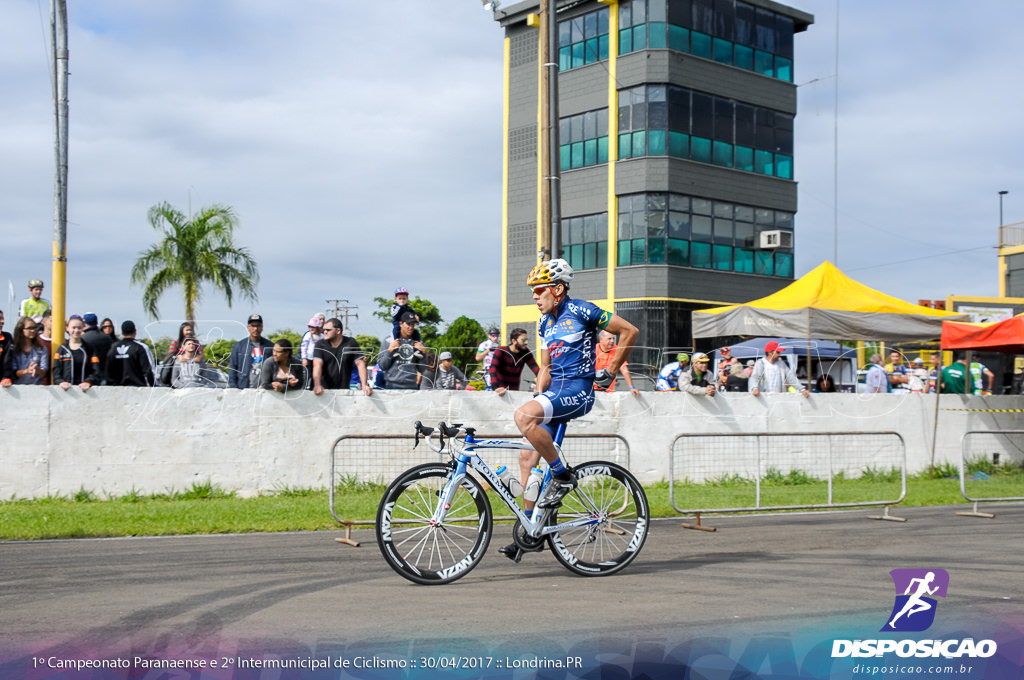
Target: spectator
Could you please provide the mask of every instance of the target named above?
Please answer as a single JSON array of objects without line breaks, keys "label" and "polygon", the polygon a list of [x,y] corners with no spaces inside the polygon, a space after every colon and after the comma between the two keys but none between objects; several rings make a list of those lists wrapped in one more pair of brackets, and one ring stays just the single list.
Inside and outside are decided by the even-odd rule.
[{"label": "spectator", "polygon": [[98,385],[105,381],[106,371],[106,358],[110,348],[114,344],[115,339],[103,332],[97,326],[97,315],[93,313],[86,313],[83,318],[85,330],[82,336],[82,341],[98,361],[97,372]]},{"label": "spectator", "polygon": [[133,321],[127,320],[121,324],[122,339],[112,346],[107,357],[107,385],[124,386],[151,387],[156,383],[154,374],[155,366],[149,347],[136,339],[136,327]]},{"label": "spectator", "polygon": [[41,321],[44,312],[51,310],[51,303],[47,300],[41,297],[44,286],[43,281],[38,279],[33,279],[28,282],[28,288],[30,293],[30,297],[23,300],[20,306],[20,317],[30,317],[37,322]]},{"label": "spectator", "polygon": [[313,390],[316,395],[322,395],[325,390],[349,389],[353,365],[357,370],[362,391],[367,396],[372,395],[372,387],[367,379],[366,362],[361,348],[354,338],[344,336],[342,322],[336,318],[330,318],[323,324],[324,338],[316,343],[314,349],[313,372]]},{"label": "spectator", "polygon": [[510,331],[510,342],[508,346],[496,348],[491,356],[488,372],[491,388],[500,395],[504,395],[508,391],[516,391],[520,390],[521,376],[523,368],[528,366],[536,376],[540,372],[534,356],[528,346],[528,332],[520,327]]},{"label": "spectator", "polygon": [[[616,343],[617,337],[608,332],[601,329],[598,336],[598,342],[596,348],[595,371],[608,368],[614,358],[618,347]],[[634,385],[625,360],[621,365],[619,371],[626,383],[630,392],[635,396],[640,397],[639,392]],[[594,390],[610,392],[614,391],[615,380],[606,389],[595,385]],[[497,354],[492,362],[492,366],[498,358]]]},{"label": "spectator", "polygon": [[13,348],[13,339],[11,334],[3,330],[5,322],[3,312],[0,310],[0,381],[10,385],[9,366]]},{"label": "spectator", "polygon": [[247,320],[248,337],[235,343],[232,348],[229,360],[229,387],[242,389],[258,387],[262,376],[262,363],[269,355],[273,345],[271,341],[262,336],[264,323],[261,315],[252,313]]},{"label": "spectator", "polygon": [[99,360],[92,352],[91,348],[84,343],[83,336],[85,325],[81,316],[73,315],[68,319],[67,328],[69,338],[66,342],[62,343],[53,357],[54,361],[52,373],[53,377],[53,383],[67,391],[72,385],[78,385],[83,391],[87,391],[92,384],[99,384]]},{"label": "spectator", "polygon": [[892,389],[888,374],[881,362],[881,356],[877,353],[870,356],[870,362],[865,379],[866,388],[869,393],[890,393]]},{"label": "spectator", "polygon": [[113,322],[110,318],[104,318],[100,325],[100,331],[112,338],[111,344],[118,342],[119,338],[115,331],[115,326]]},{"label": "spectator", "polygon": [[207,367],[201,345],[198,339],[194,337],[185,337],[181,344],[181,348],[166,362],[161,372],[161,382],[165,385],[176,389],[200,387],[210,387],[214,385],[207,375]]},{"label": "spectator", "polygon": [[748,379],[756,363],[752,358],[745,363],[744,372]]},{"label": "spectator", "polygon": [[756,361],[749,378],[748,389],[753,396],[759,396],[763,393],[781,393],[787,391],[787,387],[791,386],[800,390],[804,397],[808,397],[810,393],[800,382],[794,370],[784,361],[780,361],[781,354],[786,348],[782,347],[775,341],[769,341],[765,346],[765,356]]},{"label": "spectator", "polygon": [[731,369],[733,365],[740,362],[731,356],[731,347],[723,347],[719,350],[720,358],[716,367],[716,373],[718,377],[719,387],[724,388],[729,376],[731,375]]},{"label": "spectator", "polygon": [[[970,372],[972,379],[973,388],[972,393],[976,395],[991,395],[994,384],[994,375],[992,371],[979,362],[970,362]],[[988,385],[987,390],[983,388],[983,376],[988,378]]]},{"label": "spectator", "polygon": [[451,390],[464,389],[468,383],[466,376],[458,367],[454,366],[452,353],[448,351],[440,352],[438,366],[432,371],[425,373],[420,384],[420,389],[428,389]]},{"label": "spectator", "polygon": [[475,357],[476,362],[482,362],[483,373],[486,389],[492,390],[490,368],[494,350],[499,347],[499,330],[495,327],[490,327],[487,332],[488,338],[479,344]]},{"label": "spectator", "polygon": [[716,383],[713,371],[709,370],[710,357],[703,353],[695,353],[689,367],[680,373],[678,384],[678,390],[697,395],[714,396],[717,390]]},{"label": "spectator", "polygon": [[[43,385],[43,378],[49,370],[49,354],[39,337],[40,324],[30,317],[23,316],[16,323],[12,339],[11,355],[8,361],[8,376],[11,383],[19,385]],[[11,384],[5,381],[4,386]]]},{"label": "spectator", "polygon": [[678,390],[678,383],[680,375],[688,366],[690,362],[690,358],[688,354],[684,353],[678,353],[675,361],[667,364],[660,369],[655,388],[658,391],[673,391]]},{"label": "spectator", "polygon": [[743,365],[738,362],[733,362],[725,383],[725,389],[729,392],[748,392],[748,376],[747,371]]},{"label": "spectator", "polygon": [[[48,358],[53,356],[52,339],[52,309],[47,309],[42,314],[39,330],[39,339],[45,347]],[[51,377],[52,361],[50,367],[44,372],[42,385],[51,385]]]},{"label": "spectator", "polygon": [[[326,320],[321,319],[319,315],[316,315],[308,321],[308,329],[301,339],[299,356],[302,364],[306,369],[306,374],[311,377],[313,368],[314,352],[315,345],[320,341],[324,339],[324,334],[322,330]],[[313,389],[312,380],[307,381],[306,389]]]},{"label": "spectator", "polygon": [[915,393],[924,393],[928,379],[928,372],[924,365],[924,358],[919,356],[913,360],[912,365],[908,371],[907,376],[907,386],[910,392]]},{"label": "spectator", "polygon": [[953,364],[942,369],[940,386],[942,393],[959,394],[966,394],[968,369],[965,363],[964,354],[961,352],[955,352]]},{"label": "spectator", "polygon": [[[401,333],[400,322],[401,316],[407,312],[413,313],[418,323],[420,321],[419,316],[408,306],[409,292],[403,286],[395,289],[395,303],[390,307],[390,312],[393,322],[392,333],[389,341],[399,337]],[[418,330],[414,330],[412,337],[413,342],[418,343],[417,349],[421,352],[426,353],[426,348],[422,345],[421,336]]]},{"label": "spectator", "polygon": [[906,392],[908,383],[908,369],[903,363],[903,354],[897,350],[890,351],[890,363],[884,367],[890,384],[894,389],[890,391],[902,392]]},{"label": "spectator", "polygon": [[392,339],[387,348],[381,352],[378,361],[385,374],[387,389],[418,389],[421,376],[424,366],[424,354],[417,347],[412,337],[416,324],[416,316],[410,311],[405,311],[400,320],[400,333],[399,337]]},{"label": "spectator", "polygon": [[819,376],[815,383],[815,386],[813,392],[820,393],[835,393],[837,390],[833,378],[828,374],[826,373]]},{"label": "spectator", "polygon": [[289,391],[303,390],[309,381],[307,375],[308,370],[300,358],[293,356],[293,347],[291,341],[286,338],[282,338],[275,342],[272,351],[272,361],[264,361],[260,388],[285,393]]},{"label": "spectator", "polygon": [[[166,359],[172,359],[176,357],[186,338],[196,338],[194,323],[185,321],[179,326],[179,334],[177,338],[170,343]],[[201,344],[197,341],[197,346],[198,356],[205,360],[204,351]]]},{"label": "spectator", "polygon": [[931,356],[931,365],[928,371],[928,376],[927,393],[935,393],[943,370],[941,352],[934,352]]}]

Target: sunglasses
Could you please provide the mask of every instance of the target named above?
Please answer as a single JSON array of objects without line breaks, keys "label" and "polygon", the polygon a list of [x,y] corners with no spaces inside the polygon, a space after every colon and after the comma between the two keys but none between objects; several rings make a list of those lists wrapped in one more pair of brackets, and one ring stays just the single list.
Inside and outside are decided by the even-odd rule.
[{"label": "sunglasses", "polygon": [[532,289],[532,292],[536,295],[542,295],[544,291],[549,290],[553,287],[551,286],[540,286]]},{"label": "sunglasses", "polygon": [[24,326],[23,329],[25,331],[34,331],[38,330],[38,326],[34,325],[32,326]]},{"label": "sunglasses", "polygon": [[103,325],[105,326],[101,326],[101,330],[113,330],[113,326],[111,325]]}]

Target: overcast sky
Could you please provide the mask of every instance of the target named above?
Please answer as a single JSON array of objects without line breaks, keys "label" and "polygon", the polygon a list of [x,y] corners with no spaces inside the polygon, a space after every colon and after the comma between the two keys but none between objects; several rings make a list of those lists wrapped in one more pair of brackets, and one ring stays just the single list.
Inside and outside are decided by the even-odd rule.
[{"label": "overcast sky", "polygon": [[[165,200],[186,211],[217,203],[233,206],[241,221],[237,242],[250,248],[261,269],[260,303],[237,302],[232,310],[211,290],[199,306],[200,323],[228,319],[241,325],[252,310],[264,314],[267,330],[298,328],[330,298],[345,298],[359,307],[354,332],[384,334],[388,327],[372,318],[374,296],[389,296],[398,284],[435,302],[448,322],[464,313],[485,323],[499,320],[502,31],[476,0],[362,2],[241,0],[91,0],[70,3],[70,135],[68,311],[146,322],[139,288],[129,286],[129,271],[138,253],[156,240],[146,218],[148,207]],[[920,0],[846,0],[840,8],[838,151],[839,267],[862,282],[908,300],[959,295],[996,296],[997,191],[1005,189],[1005,223],[1024,220],[1019,28],[1024,22],[1024,4],[1016,0],[981,0],[966,6]],[[53,223],[53,120],[48,57],[49,0],[5,0],[0,7],[0,280],[13,280],[16,306],[30,277],[50,282]],[[816,24],[796,38],[795,81],[801,85],[796,123],[797,276],[833,257],[836,0],[791,2],[816,16]],[[181,320],[180,291],[171,291],[159,303],[162,319]]]}]

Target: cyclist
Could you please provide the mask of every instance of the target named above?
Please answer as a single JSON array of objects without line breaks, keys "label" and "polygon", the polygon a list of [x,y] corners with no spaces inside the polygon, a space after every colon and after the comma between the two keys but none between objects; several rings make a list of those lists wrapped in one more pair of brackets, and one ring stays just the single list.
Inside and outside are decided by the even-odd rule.
[{"label": "cyclist", "polygon": [[675,362],[671,362],[662,367],[657,378],[655,389],[658,391],[674,391],[678,390],[678,382],[683,371],[688,368],[690,361],[689,355],[685,353],[678,353]]},{"label": "cyclist", "polygon": [[[540,370],[537,380],[538,395],[515,411],[515,424],[535,450],[520,452],[520,465],[525,487],[531,469],[542,456],[551,468],[552,480],[544,494],[536,503],[539,508],[554,508],[576,485],[575,476],[560,457],[552,437],[558,425],[588,413],[594,404],[594,386],[608,387],[631,351],[638,334],[637,328],[624,319],[585,300],[571,299],[568,294],[574,271],[564,259],[552,259],[539,264],[528,274],[527,285],[533,290],[533,298],[541,314],[539,326],[540,342]],[[596,336],[602,329],[619,337],[618,351],[606,369],[594,372]],[[500,550],[508,557],[518,560],[519,549],[514,543]]]}]

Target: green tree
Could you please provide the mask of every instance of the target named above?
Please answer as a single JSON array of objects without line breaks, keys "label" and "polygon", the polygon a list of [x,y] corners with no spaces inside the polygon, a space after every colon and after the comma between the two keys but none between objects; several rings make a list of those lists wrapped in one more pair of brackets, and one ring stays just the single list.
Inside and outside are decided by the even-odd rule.
[{"label": "green tree", "polygon": [[267,338],[276,343],[279,339],[286,338],[291,341],[293,348],[293,355],[298,357],[302,339],[302,335],[291,329],[281,329],[273,332],[266,336]]},{"label": "green tree", "polygon": [[226,371],[229,365],[230,353],[235,341],[230,339],[220,338],[208,344],[204,348],[204,352],[207,362]]},{"label": "green tree", "polygon": [[354,337],[364,353],[368,366],[372,366],[376,361],[377,355],[379,354],[381,346],[381,339],[371,335],[361,334]]},{"label": "green tree", "polygon": [[452,322],[438,340],[437,346],[440,351],[448,351],[452,352],[454,364],[464,370],[471,364],[476,364],[475,357],[476,349],[482,338],[486,337],[485,331],[479,322],[466,316],[460,316]]},{"label": "green tree", "polygon": [[[431,302],[418,296],[410,299],[409,306],[419,317],[418,327],[423,343],[428,347],[436,347],[440,333],[438,327],[443,321],[439,309]],[[373,315],[385,321],[390,325],[393,321],[390,311],[391,306],[395,300],[382,297],[375,297],[374,301],[378,304],[380,310],[373,312]]]},{"label": "green tree", "polygon": [[182,286],[186,320],[194,321],[196,305],[201,301],[203,284],[210,284],[224,294],[230,308],[236,293],[253,302],[257,301],[258,267],[247,249],[234,244],[234,232],[239,222],[230,207],[214,205],[189,218],[166,202],[152,206],[148,214],[149,225],[162,236],[158,242],[141,252],[131,271],[131,284],[144,285],[142,301],[146,312],[153,318],[158,318],[157,300],[169,289],[177,285]]}]

